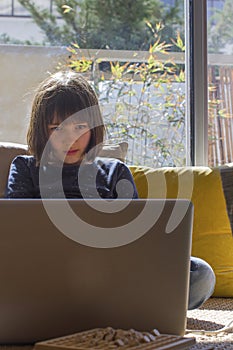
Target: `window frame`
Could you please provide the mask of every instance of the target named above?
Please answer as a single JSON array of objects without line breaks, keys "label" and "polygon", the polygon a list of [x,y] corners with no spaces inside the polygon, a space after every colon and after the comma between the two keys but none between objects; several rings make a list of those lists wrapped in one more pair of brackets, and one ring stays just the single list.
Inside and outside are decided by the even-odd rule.
[{"label": "window frame", "polygon": [[186,117],[187,153],[186,157],[187,161],[187,165],[208,165],[208,59],[207,36],[207,0],[185,0],[185,17],[186,49],[185,53],[186,75]]}]

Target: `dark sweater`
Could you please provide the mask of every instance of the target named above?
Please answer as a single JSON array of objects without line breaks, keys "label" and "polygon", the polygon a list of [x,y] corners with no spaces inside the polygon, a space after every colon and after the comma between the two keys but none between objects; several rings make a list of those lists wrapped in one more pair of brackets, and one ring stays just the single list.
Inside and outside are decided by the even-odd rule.
[{"label": "dark sweater", "polygon": [[83,165],[64,165],[63,168],[55,165],[49,164],[43,167],[36,166],[36,162],[34,156],[17,156],[11,164],[7,187],[5,193],[5,198],[60,198],[64,197],[69,198],[124,198],[138,198],[136,187],[134,183],[132,175],[128,167],[122,162],[118,160],[110,158],[97,158],[91,163],[87,163]]}]

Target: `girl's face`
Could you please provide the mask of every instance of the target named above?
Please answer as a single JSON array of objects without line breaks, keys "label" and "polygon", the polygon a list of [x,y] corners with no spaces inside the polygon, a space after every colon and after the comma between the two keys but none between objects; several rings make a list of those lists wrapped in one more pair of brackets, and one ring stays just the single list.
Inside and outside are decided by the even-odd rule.
[{"label": "girl's face", "polygon": [[73,164],[81,162],[82,158],[89,144],[91,136],[91,132],[89,126],[87,122],[75,121],[74,120],[70,121],[66,121],[61,124],[55,121],[51,124],[48,125],[48,130],[50,138],[50,143],[52,147],[54,156],[59,160],[67,164]]}]

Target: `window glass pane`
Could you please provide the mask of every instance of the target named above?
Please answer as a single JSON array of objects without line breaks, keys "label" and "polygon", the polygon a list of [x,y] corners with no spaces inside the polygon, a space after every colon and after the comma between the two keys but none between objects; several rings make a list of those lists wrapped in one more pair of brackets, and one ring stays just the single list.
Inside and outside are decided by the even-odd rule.
[{"label": "window glass pane", "polygon": [[233,161],[233,97],[232,93],[233,89],[233,37],[231,28],[232,24],[233,9],[231,0],[208,0],[208,57],[209,65],[208,69],[209,77],[209,159],[209,165],[219,165]]},{"label": "window glass pane", "polygon": [[0,15],[11,15],[12,13],[12,7],[11,5],[12,1],[10,0],[2,0],[0,3]]},{"label": "window glass pane", "polygon": [[[78,44],[84,49],[106,49],[104,62],[95,65],[95,69],[91,71],[90,78],[93,79],[96,90],[98,91],[107,128],[107,136],[110,142],[115,142],[125,140],[129,143],[127,162],[131,164],[138,164],[152,166],[172,166],[184,165],[186,161],[185,102],[184,60],[184,1],[174,1],[152,2],[154,7],[143,7],[143,1],[124,1],[124,7],[121,2],[115,3],[111,9],[98,6],[100,2],[96,1],[96,7],[89,11],[89,25],[80,37],[76,38]],[[84,50],[76,50],[77,54],[81,58]],[[148,24],[144,20],[144,12],[148,15]],[[74,54],[71,59],[78,59]],[[79,61],[76,67],[80,70]],[[86,12],[81,7],[81,13]],[[165,50],[168,55],[163,55]],[[173,42],[177,40],[177,46]]]},{"label": "window glass pane", "polygon": [[[27,11],[18,1],[19,0],[15,0],[14,3],[14,15],[17,16],[30,16],[30,12]],[[46,9],[50,10],[50,0],[38,0],[35,2],[37,6],[41,9]]]},{"label": "window glass pane", "polygon": [[[22,6],[18,0],[1,0],[0,3],[0,16],[31,16],[30,12],[25,9],[23,5]],[[52,0],[39,0],[34,3],[41,9],[44,10],[48,9],[47,10],[52,13],[56,16],[60,16],[54,3]]]},{"label": "window glass pane", "polygon": [[13,3],[13,15],[16,16],[30,16],[30,13],[16,0]]}]

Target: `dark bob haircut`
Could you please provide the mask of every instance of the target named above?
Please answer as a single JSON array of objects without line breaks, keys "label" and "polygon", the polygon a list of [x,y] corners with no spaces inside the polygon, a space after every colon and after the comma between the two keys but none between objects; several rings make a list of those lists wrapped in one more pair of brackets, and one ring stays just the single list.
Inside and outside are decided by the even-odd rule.
[{"label": "dark bob haircut", "polygon": [[44,149],[49,139],[48,125],[55,121],[60,123],[71,116],[78,120],[87,122],[90,128],[91,136],[89,144],[86,150],[91,155],[88,160],[93,160],[97,153],[98,148],[97,146],[103,142],[104,134],[105,130],[103,120],[98,101],[97,95],[89,83],[78,73],[71,71],[60,71],[50,76],[40,84],[36,92],[32,105],[31,116],[27,136],[27,141],[30,153],[35,157],[39,165]]}]

